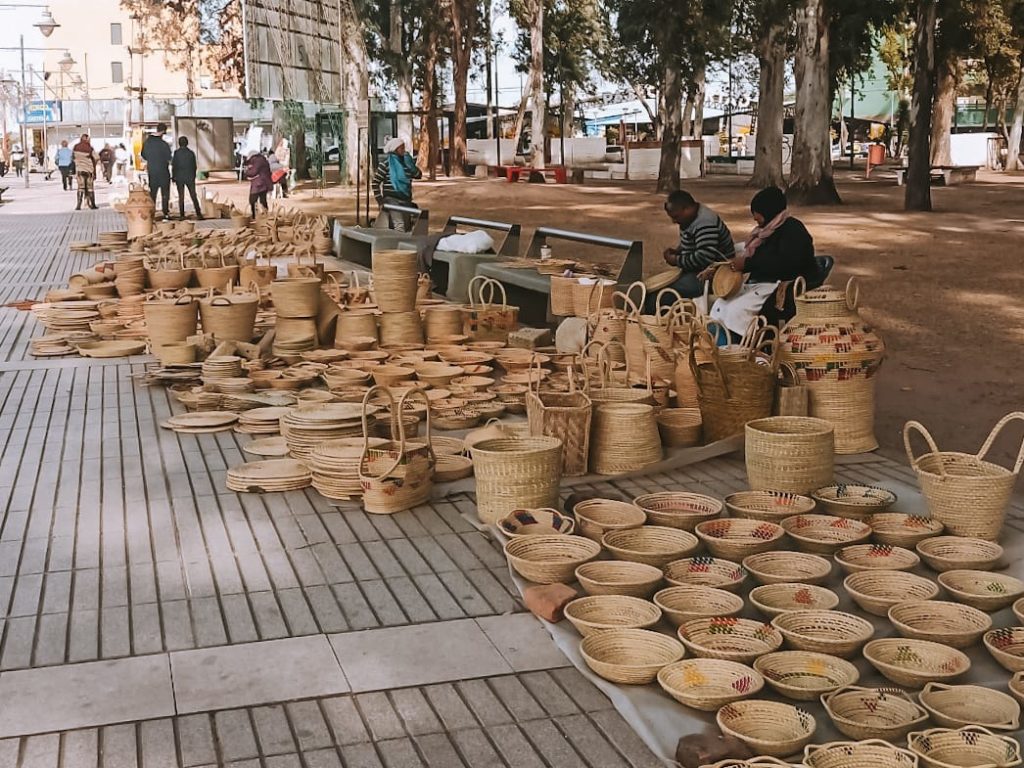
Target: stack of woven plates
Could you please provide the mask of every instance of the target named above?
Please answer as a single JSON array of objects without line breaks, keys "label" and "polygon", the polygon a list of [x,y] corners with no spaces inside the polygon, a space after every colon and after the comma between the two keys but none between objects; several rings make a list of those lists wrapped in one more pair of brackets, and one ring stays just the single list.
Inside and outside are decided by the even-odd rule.
[{"label": "stack of woven plates", "polygon": [[134,320],[140,320],[144,318],[144,310],[143,308],[145,296],[141,294],[136,294],[128,296],[123,296],[118,301],[116,311],[116,315],[117,319],[127,324]]},{"label": "stack of woven plates", "polygon": [[210,391],[216,391],[225,394],[233,394],[250,392],[254,392],[254,383],[252,379],[247,377],[214,377],[206,385]]},{"label": "stack of woven plates", "polygon": [[[357,403],[318,403],[298,405],[290,409],[288,413],[281,417],[281,434],[285,437],[292,455],[301,459],[309,459],[313,449],[328,439],[362,436],[362,405]],[[374,406],[368,406],[368,413],[372,414],[378,409]]]},{"label": "stack of woven plates", "polygon": [[45,357],[66,355],[75,353],[75,348],[69,344],[68,338],[66,334],[48,334],[43,336],[31,339],[30,344],[30,351],[33,356]]},{"label": "stack of woven plates", "polygon": [[262,407],[244,411],[239,414],[239,419],[234,431],[245,434],[260,434],[277,435],[280,429],[280,418],[291,410],[287,407]]},{"label": "stack of woven plates", "polygon": [[290,458],[264,460],[247,463],[228,469],[226,483],[228,489],[237,492],[279,492],[303,489],[311,484],[311,473],[304,463]]},{"label": "stack of woven plates", "polygon": [[276,435],[275,436],[256,439],[246,444],[242,448],[244,452],[267,458],[285,457],[289,455],[287,443],[282,436]]},{"label": "stack of woven plates", "polygon": [[209,433],[230,430],[238,419],[238,414],[220,411],[198,411],[171,417],[160,424],[162,426],[180,433]]},{"label": "stack of woven plates", "polygon": [[[358,476],[359,463],[364,447],[364,437],[354,437],[331,440],[324,442],[314,448],[310,455],[308,463],[312,473],[312,486],[325,497],[333,499],[347,499],[361,496],[362,490]],[[369,438],[369,447],[374,448],[379,447],[390,441],[380,438]]]},{"label": "stack of woven plates", "polygon": [[34,306],[32,311],[44,327],[55,333],[70,332],[87,332],[91,334],[90,323],[100,318],[95,302],[83,301],[63,302],[57,304],[43,304]]},{"label": "stack of woven plates", "polygon": [[127,246],[127,231],[104,231],[99,233],[98,238],[98,244],[106,250],[115,251],[124,250]]},{"label": "stack of woven plates", "polygon": [[252,409],[267,407],[290,407],[296,403],[294,396],[284,393],[243,392],[245,393],[230,393],[222,395],[223,410],[242,412]]},{"label": "stack of woven plates", "polygon": [[204,380],[210,379],[239,378],[242,376],[242,358],[235,356],[211,356],[202,362],[202,373]]}]

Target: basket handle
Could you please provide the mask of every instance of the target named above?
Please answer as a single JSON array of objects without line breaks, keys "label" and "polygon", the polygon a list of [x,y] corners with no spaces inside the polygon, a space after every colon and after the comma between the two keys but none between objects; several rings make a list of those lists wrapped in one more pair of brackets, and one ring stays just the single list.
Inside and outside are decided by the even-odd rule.
[{"label": "basket handle", "polygon": [[[538,354],[532,353],[529,368],[529,372],[527,384],[530,392],[535,394],[539,394],[542,371],[542,367]],[[535,368],[537,372],[536,383],[536,392],[534,389],[534,378],[532,374]]]},{"label": "basket handle", "polygon": [[491,290],[490,299],[492,304],[493,302],[495,289],[500,290],[501,294],[501,307],[503,310],[508,308],[508,303],[506,290],[503,284],[499,281],[492,278],[487,278],[490,280],[488,284]]},{"label": "basket handle", "polygon": [[328,284],[323,286],[324,290],[335,303],[340,303],[342,299],[342,288],[340,283],[333,273],[326,273],[325,278],[334,285]]},{"label": "basket handle", "polygon": [[478,275],[471,279],[467,288],[470,307],[475,308],[478,303],[483,304],[482,289],[488,279],[485,275]]},{"label": "basket handle", "polygon": [[[404,454],[406,441],[403,422],[400,411],[396,406],[394,398],[390,391],[385,387],[376,384],[368,390],[363,398],[361,415],[364,439],[364,445],[360,457],[358,468],[358,474],[360,479],[364,478],[385,477],[396,469],[400,464]],[[383,392],[390,403],[390,413],[392,424],[392,442],[398,433],[399,438],[399,447],[395,461],[388,469],[377,476],[372,476],[364,473],[363,466],[369,455],[369,432],[367,419],[368,415],[367,410],[370,398],[379,390]]]},{"label": "basket handle", "polygon": [[850,310],[856,310],[859,304],[859,282],[855,276],[851,276],[848,280],[845,293],[847,306]]},{"label": "basket handle", "polygon": [[767,324],[765,317],[759,314],[752,318],[749,323],[740,342],[740,346],[752,349],[756,348],[755,340],[760,332]]},{"label": "basket handle", "polygon": [[[977,455],[978,460],[984,460],[993,443],[997,440],[1004,426],[1013,421],[1020,421],[1024,422],[1024,412],[1017,411],[1006,415],[995,425],[985,441]],[[1019,473],[1024,462],[1024,441],[1023,439],[1012,471],[1014,475]]]},{"label": "basket handle", "polygon": [[625,379],[628,385],[630,374],[630,369],[629,356],[626,352],[624,344],[616,340],[610,340],[604,344],[598,356],[607,364],[602,370],[606,377],[607,383],[612,384],[612,361],[608,356],[610,349],[616,347],[622,351],[625,363]]},{"label": "basket handle", "polygon": [[[417,386],[406,391],[402,396],[398,405],[398,410],[400,414],[404,414],[406,403],[410,397],[421,399],[426,406],[425,433],[425,441],[427,445],[428,453],[432,462],[436,463],[436,457],[433,451],[430,439],[431,433],[431,413],[430,402],[424,390]],[[404,429],[404,424],[401,417],[399,417],[403,443],[403,453],[405,440]]]},{"label": "basket handle", "polygon": [[731,393],[728,380],[721,366],[720,359],[717,348],[710,336],[706,331],[702,331],[691,345],[690,350],[690,366],[699,390],[701,381],[699,367],[696,362],[696,350],[698,346],[706,347],[712,362],[721,379],[726,398],[726,400],[732,400]]},{"label": "basket handle", "polygon": [[175,299],[174,304],[177,305],[192,304],[194,300],[193,297],[187,294],[183,294]]},{"label": "basket handle", "polygon": [[[911,420],[906,423],[903,430],[904,446],[909,462],[912,467],[916,467],[916,464],[920,457],[915,457],[910,443],[912,432],[917,432],[922,436],[930,449],[929,453],[938,454],[940,452],[934,440],[926,428],[919,422]],[[944,465],[942,461],[936,462],[939,475],[945,478],[946,474]]]},{"label": "basket handle", "polygon": [[793,289],[794,299],[802,296],[806,293],[807,287],[805,278],[801,275],[796,277],[793,283]]},{"label": "basket handle", "polygon": [[[639,316],[646,301],[647,295],[647,289],[645,284],[641,281],[637,281],[626,287],[625,295],[634,309],[632,314],[636,317]],[[640,301],[636,302],[632,300],[632,295],[635,288],[638,288],[640,292]]]},{"label": "basket handle", "polygon": [[[666,287],[657,293],[655,303],[654,314],[660,321],[663,317],[673,315],[675,307],[684,300],[682,296],[674,289],[670,287]],[[662,296],[667,294],[675,297],[675,301],[670,304],[662,304]]]},{"label": "basket handle", "polygon": [[796,387],[801,386],[799,381],[798,374],[794,365],[787,361],[780,364],[779,368],[780,374],[780,386],[785,387]]}]

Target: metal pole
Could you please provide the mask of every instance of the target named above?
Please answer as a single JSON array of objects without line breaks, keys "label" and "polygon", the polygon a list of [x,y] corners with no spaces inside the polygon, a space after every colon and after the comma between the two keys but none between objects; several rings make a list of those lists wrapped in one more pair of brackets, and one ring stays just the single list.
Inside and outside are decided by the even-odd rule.
[{"label": "metal pole", "polygon": [[[496,165],[501,166],[501,138],[500,115],[500,93],[498,71],[498,50],[496,46],[493,49],[494,62],[493,73],[493,78],[496,108],[494,118],[494,133],[496,144]],[[489,58],[492,51],[488,51]]]},{"label": "metal pole", "polygon": [[24,184],[25,188],[29,188],[30,184],[29,179],[31,164],[31,157],[28,146],[28,132],[26,123],[27,117],[27,95],[25,54],[24,35],[20,35],[20,49],[22,90],[20,102],[21,106],[21,127],[22,149],[24,168]]},{"label": "metal pole", "polygon": [[564,81],[564,72],[562,68],[562,59],[563,49],[561,43],[559,45],[559,74],[560,120],[561,124],[559,132],[560,144],[560,165],[564,168],[566,165],[564,135],[566,125],[565,120]]},{"label": "metal pole", "polygon": [[[46,82],[44,77],[42,80],[42,130],[43,152],[42,172],[44,176],[44,180],[48,180],[46,174],[48,158],[48,136],[47,113],[48,108],[46,102]],[[35,74],[33,65],[29,65],[29,82],[32,82]]]},{"label": "metal pole", "polygon": [[849,139],[850,159],[849,163],[851,171],[854,167],[854,150],[855,145],[854,141],[855,97],[855,78],[851,73],[851,93],[850,112]]},{"label": "metal pole", "polygon": [[487,87],[486,100],[487,98],[486,110],[488,118],[487,123],[487,139],[492,138],[494,130],[493,117],[492,80],[492,65],[490,52],[492,43],[492,35],[491,0],[485,0],[486,31],[487,41],[485,60],[485,67]]},{"label": "metal pole", "polygon": [[85,91],[86,123],[86,131],[92,136],[91,109],[88,60],[88,53],[83,54],[84,60],[83,64],[84,70]]}]

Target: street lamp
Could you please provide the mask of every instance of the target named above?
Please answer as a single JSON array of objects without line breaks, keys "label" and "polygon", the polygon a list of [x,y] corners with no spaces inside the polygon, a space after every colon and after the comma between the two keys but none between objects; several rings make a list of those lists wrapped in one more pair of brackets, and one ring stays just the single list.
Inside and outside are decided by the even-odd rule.
[{"label": "street lamp", "polygon": [[69,51],[65,50],[64,54],[58,63],[61,69],[65,74],[69,72],[77,62],[75,60],[71,55]]},{"label": "street lamp", "polygon": [[55,29],[60,26],[54,19],[49,7],[45,7],[43,11],[40,20],[33,24],[45,38],[49,38]]}]

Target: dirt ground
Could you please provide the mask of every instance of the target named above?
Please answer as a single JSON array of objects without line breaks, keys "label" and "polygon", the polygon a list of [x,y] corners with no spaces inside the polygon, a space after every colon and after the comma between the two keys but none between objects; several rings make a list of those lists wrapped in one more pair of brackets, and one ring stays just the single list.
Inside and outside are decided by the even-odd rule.
[{"label": "dirt ground", "polygon": [[[861,280],[861,313],[881,331],[889,352],[878,379],[877,436],[886,455],[903,456],[901,429],[907,419],[918,419],[930,429],[940,448],[976,452],[993,424],[1007,412],[1024,409],[1024,275],[1021,256],[1024,231],[1024,177],[982,172],[977,183],[933,190],[934,213],[909,213],[902,211],[903,189],[895,185],[894,176],[883,172],[866,181],[862,171],[839,170],[837,178],[843,205],[793,210],[811,230],[818,253],[835,255],[837,263],[831,282],[842,285],[850,275]],[[523,224],[524,249],[535,226],[544,225],[644,241],[646,272],[663,269],[660,252],[677,241],[677,232],[665,216],[653,183],[591,182],[581,186],[509,184],[504,181],[472,179],[416,183],[416,203],[430,210],[432,230],[439,228],[451,213]],[[745,238],[752,224],[747,206],[753,190],[738,179],[716,177],[686,182],[683,186],[722,215],[738,241]],[[299,190],[290,203],[355,221],[355,198],[339,191]],[[1018,423],[1000,442],[994,455],[1004,463],[1016,456],[1023,431]],[[245,193],[240,185],[217,185],[233,198]]]}]

